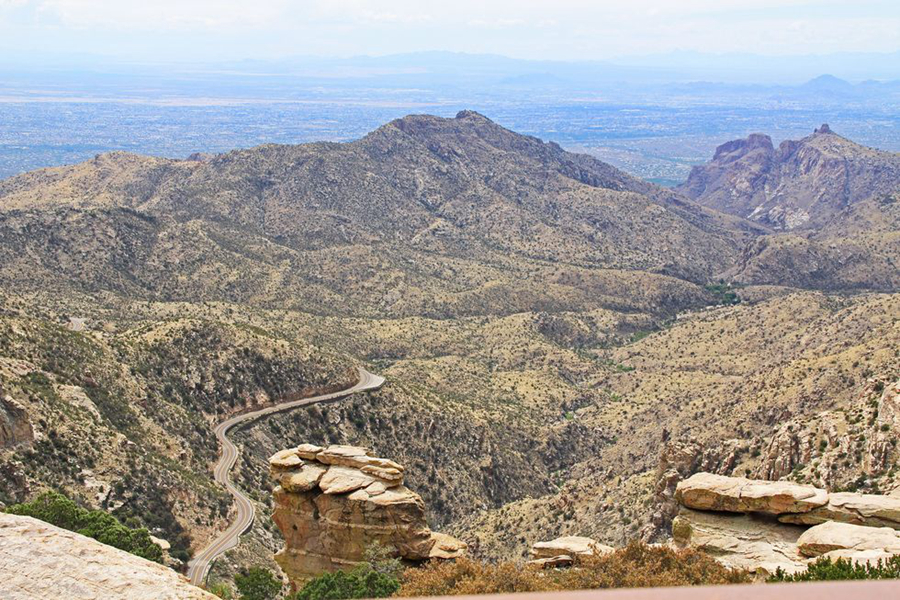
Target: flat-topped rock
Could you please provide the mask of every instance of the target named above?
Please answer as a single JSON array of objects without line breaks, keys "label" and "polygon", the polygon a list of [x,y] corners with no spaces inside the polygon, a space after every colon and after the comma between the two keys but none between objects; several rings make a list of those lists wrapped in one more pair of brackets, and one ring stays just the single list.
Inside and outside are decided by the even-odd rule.
[{"label": "flat-topped rock", "polygon": [[804,513],[785,515],[779,518],[781,522],[809,525],[813,525],[833,521],[873,527],[891,527],[895,529],[900,529],[900,498],[880,495],[839,492],[829,494],[828,501],[825,505]]},{"label": "flat-topped rock", "polygon": [[0,513],[0,596],[5,600],[41,600],[58,597],[74,600],[216,600],[216,596],[190,584],[184,576],[171,569],[73,532],[62,529],[34,518]]},{"label": "flat-topped rock", "polygon": [[676,498],[681,505],[696,510],[742,513],[760,513],[778,515],[789,513],[804,513],[825,505],[828,500],[828,493],[824,490],[811,486],[791,482],[755,480],[704,473],[698,473],[678,483],[675,494]]},{"label": "flat-topped rock", "polygon": [[531,549],[531,554],[534,559],[540,559],[551,558],[564,555],[574,556],[581,555],[598,555],[614,551],[614,548],[601,544],[590,538],[578,536],[565,536],[549,541],[542,541],[534,543]]},{"label": "flat-topped rock", "polygon": [[890,528],[878,528],[831,521],[812,527],[805,531],[799,538],[797,542],[800,552],[804,555],[810,557],[816,557],[836,551],[850,551],[854,552],[869,551],[880,551],[892,554],[900,554],[900,533]]},{"label": "flat-topped rock", "polygon": [[793,573],[805,570],[808,560],[800,553],[797,542],[804,530],[800,527],[781,524],[766,518],[753,515],[702,512],[682,508],[673,522],[672,533],[676,547],[692,547],[707,553],[725,566],[765,574],[773,574],[779,568],[788,573]]}]

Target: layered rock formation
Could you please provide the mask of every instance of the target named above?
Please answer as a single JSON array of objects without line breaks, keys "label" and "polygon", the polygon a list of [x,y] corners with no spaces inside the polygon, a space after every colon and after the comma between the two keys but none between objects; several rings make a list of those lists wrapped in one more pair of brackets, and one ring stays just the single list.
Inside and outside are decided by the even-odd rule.
[{"label": "layered rock formation", "polygon": [[57,597],[85,600],[213,600],[217,597],[190,584],[183,576],[168,568],[78,534],[29,517],[4,514],[0,513],[0,596],[5,600],[34,600]]},{"label": "layered rock formation", "polygon": [[672,534],[677,545],[696,547],[711,554],[727,566],[769,574],[780,568],[789,573],[804,570],[811,559],[822,556],[860,561],[870,561],[900,553],[900,498],[847,493],[831,493],[812,486],[782,481],[766,481],[699,473],[678,484],[675,496],[683,508],[673,522]]},{"label": "layered rock formation", "polygon": [[270,458],[271,475],[278,485],[274,492],[275,502],[274,520],[284,535],[287,546],[276,554],[276,560],[294,583],[322,573],[356,565],[365,559],[366,549],[376,543],[392,549],[399,558],[414,561],[436,558],[454,558],[464,553],[465,544],[449,536],[431,531],[426,522],[424,504],[420,496],[403,485],[403,466],[391,460],[372,456],[367,449],[353,446],[333,445],[326,447],[304,444],[278,452]]},{"label": "layered rock formation", "polygon": [[786,230],[822,225],[846,207],[877,195],[894,192],[900,182],[900,154],[876,150],[859,145],[834,133],[826,124],[811,135],[797,141],[785,140],[776,149],[768,135],[754,134],[745,139],[730,141],[718,147],[712,160],[707,164],[694,167],[688,179],[678,189],[700,203],[712,208],[751,219],[778,229]]},{"label": "layered rock formation", "polygon": [[563,567],[572,565],[577,556],[601,555],[616,550],[609,546],[601,544],[590,538],[579,536],[565,536],[549,541],[536,542],[531,549],[532,560],[528,563],[544,567]]}]

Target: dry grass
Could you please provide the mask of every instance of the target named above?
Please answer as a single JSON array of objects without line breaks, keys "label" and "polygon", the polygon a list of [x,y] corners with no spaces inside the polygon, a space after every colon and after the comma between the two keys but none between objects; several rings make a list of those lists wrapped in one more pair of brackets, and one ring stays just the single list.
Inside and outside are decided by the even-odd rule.
[{"label": "dry grass", "polygon": [[451,562],[433,562],[421,568],[407,570],[403,578],[402,587],[398,595],[406,597],[423,596],[529,592],[607,588],[660,587],[746,583],[752,579],[748,573],[725,568],[709,556],[693,550],[675,550],[665,547],[654,547],[637,543],[633,543],[606,556],[580,558],[575,568],[545,571],[533,566],[524,568],[516,563],[506,562],[495,565],[464,559]]}]

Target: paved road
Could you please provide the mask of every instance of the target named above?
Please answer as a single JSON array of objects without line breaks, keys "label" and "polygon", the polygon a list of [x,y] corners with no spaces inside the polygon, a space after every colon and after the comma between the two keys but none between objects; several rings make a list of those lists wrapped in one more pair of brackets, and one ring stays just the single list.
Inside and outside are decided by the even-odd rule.
[{"label": "paved road", "polygon": [[252,502],[230,481],[230,472],[238,457],[238,449],[227,437],[227,432],[236,425],[297,407],[319,403],[344,397],[354,393],[375,390],[381,387],[385,382],[384,378],[370,373],[358,367],[360,379],[356,385],[341,391],[279,404],[252,412],[234,416],[216,426],[214,431],[222,450],[220,458],[214,469],[214,478],[216,482],[222,484],[234,498],[236,507],[236,516],[230,526],[189,562],[187,575],[193,585],[202,585],[211,564],[216,558],[239,543],[239,537],[252,525],[255,511]]}]

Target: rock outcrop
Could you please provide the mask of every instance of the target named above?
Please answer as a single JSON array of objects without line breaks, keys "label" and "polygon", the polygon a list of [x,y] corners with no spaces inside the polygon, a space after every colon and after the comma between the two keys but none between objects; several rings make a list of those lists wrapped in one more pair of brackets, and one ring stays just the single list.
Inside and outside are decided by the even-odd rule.
[{"label": "rock outcrop", "polygon": [[10,396],[4,394],[0,387],[0,448],[7,448],[23,444],[30,445],[34,440],[34,430],[24,408]]},{"label": "rock outcrop", "polygon": [[841,493],[833,493],[828,496],[828,501],[825,505],[804,513],[779,516],[780,522],[808,525],[814,525],[832,521],[872,527],[889,527],[900,530],[900,498],[871,494]]},{"label": "rock outcrop", "polygon": [[58,597],[84,600],[215,600],[216,597],[190,584],[183,576],[168,568],[70,531],[65,530],[33,518],[0,513],[0,596],[5,600],[34,600]]},{"label": "rock outcrop", "polygon": [[339,445],[325,447],[303,444],[279,452],[270,458],[271,475],[278,485],[274,492],[275,506],[273,518],[284,535],[287,546],[276,554],[276,560],[292,581],[297,582],[322,573],[352,566],[364,560],[366,549],[376,543],[392,549],[403,560],[418,561],[433,558],[449,559],[461,556],[466,545],[450,536],[431,531],[426,523],[424,504],[420,496],[403,485],[403,466],[391,460],[375,457],[365,448]]},{"label": "rock outcrop", "polygon": [[797,542],[803,532],[802,528],[778,523],[758,516],[730,513],[724,514],[683,509],[673,522],[672,533],[674,542],[681,547],[694,547],[710,554],[727,567],[773,573],[779,568],[790,573],[801,571],[806,568],[806,558],[799,551]]},{"label": "rock outcrop", "polygon": [[786,513],[804,513],[827,504],[828,496],[826,491],[812,486],[780,481],[764,481],[718,475],[707,473],[699,473],[678,484],[676,491],[676,498],[684,507],[700,510],[779,515]]},{"label": "rock outcrop", "polygon": [[893,192],[900,181],[900,154],[867,148],[835,134],[826,124],[810,135],[798,141],[785,140],[776,149],[768,135],[752,134],[746,139],[730,141],[718,147],[711,162],[693,168],[686,182],[676,188],[705,206],[753,220],[777,229],[787,230],[822,226],[848,206],[878,195]]},{"label": "rock outcrop", "polygon": [[822,556],[868,562],[900,553],[900,498],[850,493],[829,494],[826,490],[785,481],[766,481],[699,473],[678,484],[675,496],[683,508],[673,522],[672,535],[677,546],[690,546],[708,552],[726,566],[745,569],[762,574],[772,574],[777,568],[789,573],[805,569],[811,559]]},{"label": "rock outcrop", "polygon": [[565,536],[549,541],[536,542],[531,549],[532,560],[528,563],[546,567],[560,567],[572,565],[576,556],[581,556],[601,555],[616,550],[609,546],[601,544],[590,538],[578,536]]}]

